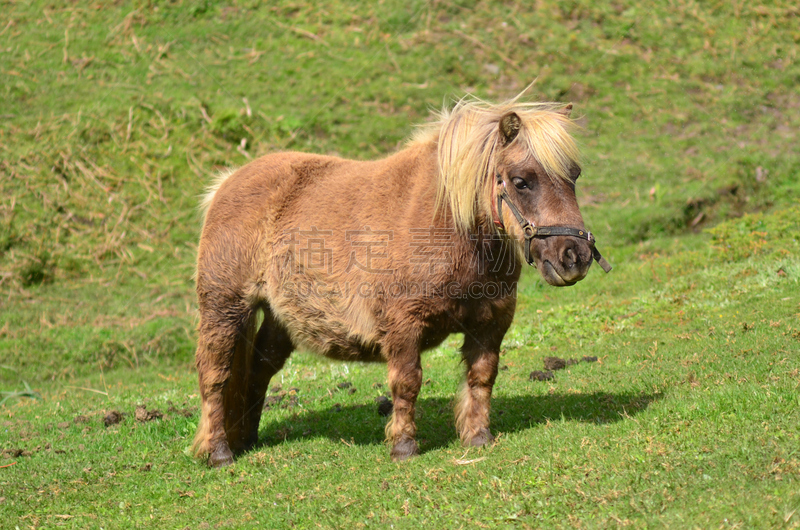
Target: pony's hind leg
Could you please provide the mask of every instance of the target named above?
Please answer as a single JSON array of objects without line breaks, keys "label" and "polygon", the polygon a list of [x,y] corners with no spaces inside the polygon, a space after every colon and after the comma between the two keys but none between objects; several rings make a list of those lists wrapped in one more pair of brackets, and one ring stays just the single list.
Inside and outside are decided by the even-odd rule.
[{"label": "pony's hind leg", "polygon": [[466,380],[462,387],[455,411],[457,431],[464,445],[481,446],[491,443],[494,439],[489,428],[490,403],[493,386],[497,375],[499,358],[499,348],[502,334],[498,339],[494,333],[491,335],[478,337],[467,333],[462,350],[462,354],[467,366],[467,373]]},{"label": "pony's hind leg", "polygon": [[229,433],[226,428],[226,417],[231,406],[230,386],[239,386],[240,371],[241,359],[237,359],[237,352],[241,357],[241,336],[245,333],[251,316],[245,307],[229,307],[227,311],[217,311],[204,307],[201,302],[201,312],[196,360],[201,398],[201,417],[194,440],[193,449],[196,455],[208,454],[210,465],[217,466],[233,463],[233,455],[228,442]]},{"label": "pony's hind leg", "polygon": [[209,454],[209,464],[216,467],[233,463],[233,454],[252,446],[257,440],[258,425],[264,397],[269,380],[280,368],[291,350],[281,346],[287,341],[278,339],[278,350],[268,347],[268,338],[274,322],[271,316],[262,325],[260,330],[256,329],[256,311],[243,305],[229,304],[222,310],[202,305],[196,358],[202,402],[201,418],[194,444],[194,454]]},{"label": "pony's hind leg", "polygon": [[283,327],[276,321],[269,307],[263,307],[264,320],[255,338],[255,347],[252,353],[252,361],[247,374],[247,400],[243,422],[243,438],[246,450],[252,447],[258,442],[258,429],[265,399],[265,395],[272,377],[281,369],[293,350],[293,346],[290,337]]}]

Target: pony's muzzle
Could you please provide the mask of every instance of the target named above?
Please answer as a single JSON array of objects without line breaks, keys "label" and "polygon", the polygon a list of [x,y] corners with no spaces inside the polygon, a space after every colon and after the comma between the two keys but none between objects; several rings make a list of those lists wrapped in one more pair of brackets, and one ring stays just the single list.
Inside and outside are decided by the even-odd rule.
[{"label": "pony's muzzle", "polygon": [[572,284],[584,278],[587,274],[592,262],[592,255],[590,243],[571,236],[566,236],[560,250],[560,260],[561,270],[557,272],[567,284]]},{"label": "pony's muzzle", "polygon": [[590,242],[571,236],[560,236],[549,238],[546,242],[541,241],[538,249],[532,248],[536,261],[541,263],[540,271],[544,279],[550,284],[556,286],[569,286],[583,279],[587,274],[592,262],[592,248]]},{"label": "pony's muzzle", "polygon": [[590,245],[580,241],[573,237],[568,237],[562,250],[561,259],[561,263],[566,273],[576,277],[575,281],[582,279],[587,273],[592,262],[592,255]]}]

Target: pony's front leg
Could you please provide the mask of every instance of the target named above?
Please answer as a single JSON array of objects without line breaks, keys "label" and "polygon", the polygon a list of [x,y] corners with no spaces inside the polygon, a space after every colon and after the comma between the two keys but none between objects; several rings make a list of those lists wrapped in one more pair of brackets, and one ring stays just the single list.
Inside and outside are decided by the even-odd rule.
[{"label": "pony's front leg", "polygon": [[467,366],[466,381],[462,387],[455,411],[457,431],[464,445],[473,446],[482,446],[493,442],[494,438],[489,429],[490,400],[498,369],[499,355],[499,348],[502,336],[498,338],[494,332],[490,336],[467,334],[462,349],[462,354]]},{"label": "pony's front leg", "polygon": [[416,428],[414,421],[415,411],[415,404],[420,390],[422,379],[422,370],[419,350],[415,348],[401,351],[390,352],[388,363],[388,380],[393,400],[393,413],[386,427],[386,438],[392,444],[391,457],[393,461],[402,461],[418,454],[418,447],[415,440]]}]

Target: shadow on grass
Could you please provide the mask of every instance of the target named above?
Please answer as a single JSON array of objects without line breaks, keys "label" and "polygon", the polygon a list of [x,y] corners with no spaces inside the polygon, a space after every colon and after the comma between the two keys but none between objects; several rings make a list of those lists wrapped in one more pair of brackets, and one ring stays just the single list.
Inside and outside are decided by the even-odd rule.
[{"label": "shadow on grass", "polygon": [[[492,422],[491,427],[493,434],[518,432],[549,421],[565,420],[603,424],[621,421],[644,410],[653,402],[664,397],[659,393],[653,394],[629,392],[615,393],[595,392],[583,394],[567,394],[559,393],[542,396],[531,395],[527,396],[499,397],[492,398]],[[258,448],[270,447],[286,441],[323,436],[335,441],[344,440],[348,443],[362,445],[381,444],[384,439],[384,427],[388,418],[378,415],[376,403],[340,407],[335,405],[322,410],[300,412],[282,420],[270,420],[270,410],[265,410],[262,416]],[[448,445],[457,439],[454,425],[452,400],[444,398],[421,398],[417,404],[417,437],[422,454]]]}]

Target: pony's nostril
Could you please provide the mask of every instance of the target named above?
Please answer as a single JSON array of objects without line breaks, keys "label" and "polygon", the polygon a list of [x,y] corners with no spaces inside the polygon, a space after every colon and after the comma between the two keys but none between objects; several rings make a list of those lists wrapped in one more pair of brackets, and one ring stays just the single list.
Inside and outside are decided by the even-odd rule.
[{"label": "pony's nostril", "polygon": [[576,264],[577,260],[576,254],[572,248],[571,248],[566,251],[565,256],[565,260],[564,264],[566,268],[572,268]]}]

